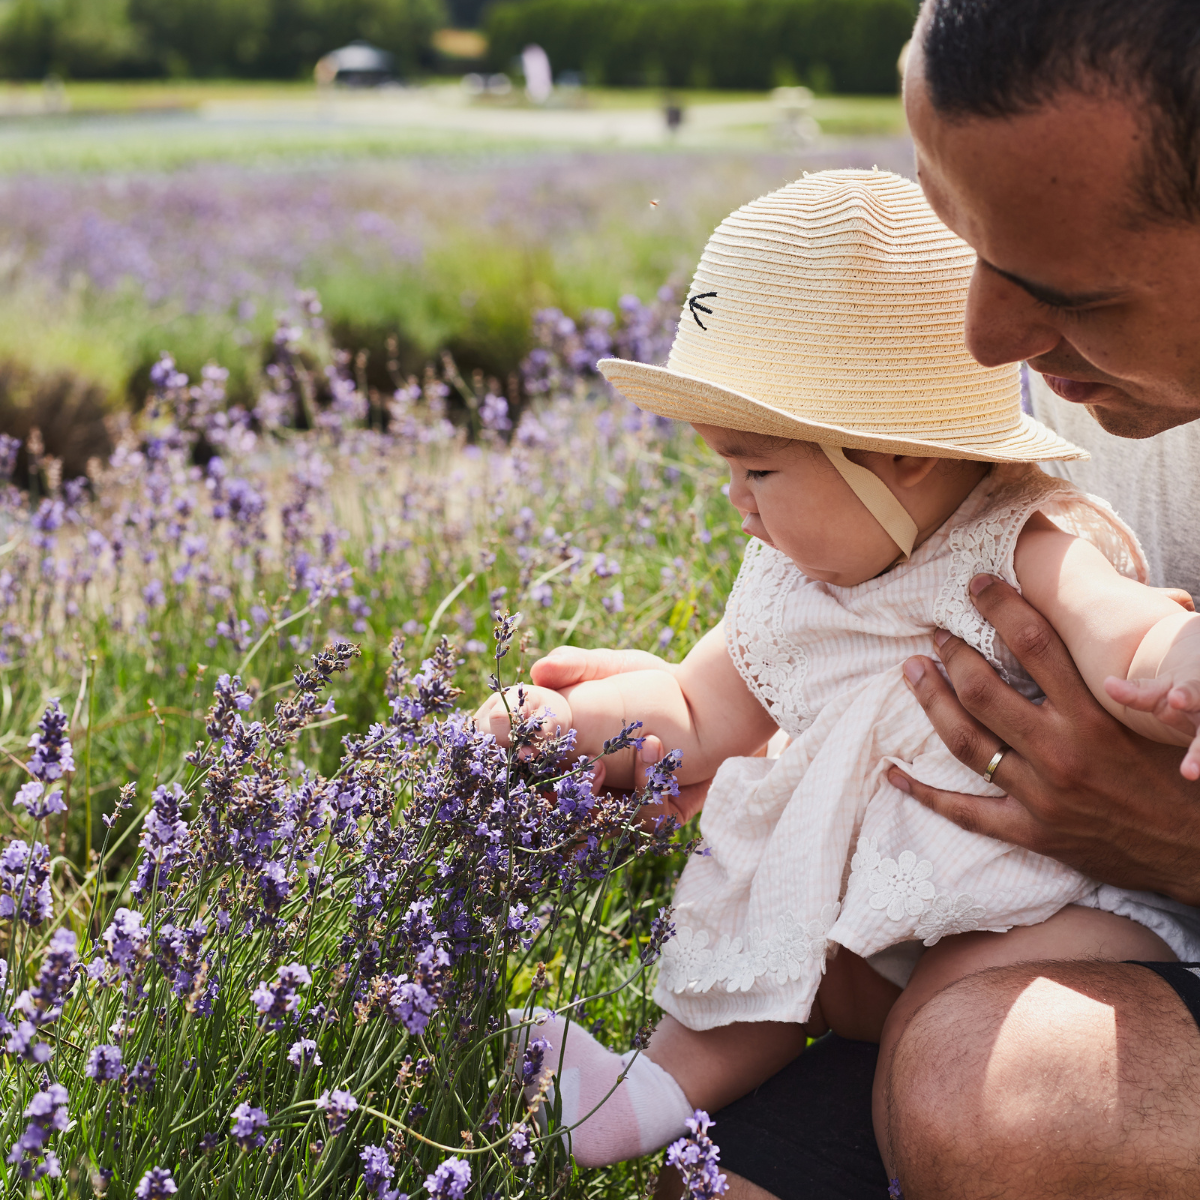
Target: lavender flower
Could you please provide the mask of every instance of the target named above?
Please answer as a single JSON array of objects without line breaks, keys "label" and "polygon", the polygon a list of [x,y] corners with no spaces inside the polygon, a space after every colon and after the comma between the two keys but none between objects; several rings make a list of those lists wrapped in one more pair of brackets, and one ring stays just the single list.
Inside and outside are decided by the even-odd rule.
[{"label": "lavender flower", "polygon": [[311,985],[311,976],[307,968],[297,962],[279,969],[276,982],[270,985],[261,981],[252,993],[251,999],[260,1014],[259,1026],[276,1031],[283,1029],[287,1019],[294,1017],[299,1001],[296,988]]},{"label": "lavender flower", "polygon": [[52,937],[43,959],[43,963],[34,986],[21,992],[14,1004],[14,1008],[36,1027],[52,1024],[58,1017],[73,985],[77,960],[75,933],[69,930],[59,928]]},{"label": "lavender flower", "polygon": [[5,1019],[3,1024],[8,1034],[8,1039],[5,1045],[6,1052],[15,1057],[32,1065],[41,1065],[49,1060],[53,1052],[49,1045],[37,1039],[37,1028],[30,1020],[20,1020],[15,1027]]},{"label": "lavender flower", "polygon": [[52,699],[45,710],[38,726],[38,731],[33,734],[28,744],[35,752],[25,765],[34,779],[50,783],[75,769],[72,745],[67,735],[68,719],[57,699]]},{"label": "lavender flower", "polygon": [[17,456],[22,444],[21,440],[6,434],[0,434],[0,481],[7,482],[11,479],[16,468]]},{"label": "lavender flower", "polygon": [[178,1192],[178,1188],[170,1172],[164,1168],[155,1167],[147,1171],[137,1186],[135,1193],[136,1200],[165,1200]]},{"label": "lavender flower", "polygon": [[122,907],[117,909],[110,924],[101,935],[104,949],[102,958],[93,960],[88,969],[89,976],[102,982],[110,975],[123,982],[133,980],[140,970],[148,954],[147,946],[149,931],[144,927],[142,913]]},{"label": "lavender flower", "polygon": [[207,1016],[212,1014],[212,1002],[218,993],[219,984],[215,978],[209,980],[210,959],[203,957],[203,943],[209,927],[199,919],[186,929],[167,923],[160,927],[157,958],[171,984],[171,990],[174,995],[187,1001],[188,1011]]},{"label": "lavender flower", "polygon": [[888,1195],[891,1200],[903,1200],[903,1192],[898,1178],[893,1178],[889,1180]]},{"label": "lavender flower", "polygon": [[316,1040],[309,1038],[302,1038],[293,1043],[287,1055],[288,1062],[299,1070],[305,1069],[309,1066],[322,1066],[322,1060],[318,1052]]},{"label": "lavender flower", "polygon": [[67,807],[63,799],[62,789],[57,789],[44,796],[45,786],[40,780],[31,780],[20,788],[14,800],[14,807],[24,808],[29,816],[37,822],[55,813],[67,811]]},{"label": "lavender flower", "polygon": [[0,855],[0,919],[18,918],[35,927],[51,915],[52,907],[49,879],[49,848],[44,844],[35,841],[32,849],[22,840],[14,839]]},{"label": "lavender flower", "polygon": [[135,881],[130,885],[130,892],[139,899],[155,887],[161,890],[166,884],[170,872],[186,859],[189,852],[190,836],[187,824],[182,819],[181,810],[187,806],[186,794],[179,783],[168,786],[160,786],[152,793],[150,810],[146,814],[139,844],[144,851]]},{"label": "lavender flower", "polygon": [[359,1156],[362,1162],[362,1177],[365,1190],[380,1200],[407,1200],[407,1196],[388,1186],[395,1173],[385,1147],[369,1144],[360,1149]]},{"label": "lavender flower", "polygon": [[136,1090],[148,1095],[153,1091],[157,1072],[157,1065],[150,1056],[143,1056],[127,1074],[122,1086],[124,1091],[128,1094]]},{"label": "lavender flower", "polygon": [[438,1166],[434,1172],[426,1176],[425,1186],[430,1200],[463,1200],[472,1179],[472,1174],[469,1162],[452,1155]]},{"label": "lavender flower", "polygon": [[6,1159],[9,1164],[15,1165],[21,1178],[27,1180],[35,1180],[45,1176],[56,1178],[61,1177],[61,1169],[56,1155],[45,1147],[52,1133],[65,1130],[68,1123],[67,1105],[69,1097],[64,1086],[52,1082],[46,1089],[38,1092],[29,1103],[23,1114],[29,1120],[25,1130],[13,1144]]},{"label": "lavender flower", "polygon": [[120,1078],[122,1071],[122,1059],[120,1047],[112,1045],[97,1045],[91,1052],[85,1066],[85,1074],[99,1083]]},{"label": "lavender flower", "polygon": [[677,1140],[668,1148],[666,1161],[678,1171],[682,1178],[688,1194],[696,1200],[709,1200],[728,1191],[727,1178],[718,1169],[719,1149],[706,1134],[713,1122],[703,1110],[696,1110],[686,1122],[691,1134]]},{"label": "lavender flower", "polygon": [[540,1036],[529,1041],[524,1053],[522,1063],[522,1080],[524,1087],[536,1086],[541,1080],[545,1063],[545,1055],[551,1051],[552,1047],[548,1040]]},{"label": "lavender flower", "polygon": [[348,1091],[336,1089],[324,1091],[316,1102],[316,1106],[324,1112],[331,1136],[342,1132],[350,1116],[358,1107],[357,1099]]},{"label": "lavender flower", "polygon": [[244,1152],[265,1145],[265,1135],[260,1131],[269,1126],[269,1119],[264,1110],[252,1106],[247,1102],[243,1102],[234,1109],[231,1115],[232,1126],[230,1135]]},{"label": "lavender flower", "polygon": [[524,1125],[514,1125],[510,1133],[507,1145],[507,1152],[511,1163],[517,1168],[532,1166],[536,1159],[536,1155],[531,1145],[528,1130]]},{"label": "lavender flower", "polygon": [[671,907],[664,907],[659,909],[657,916],[652,919],[649,937],[639,956],[641,961],[648,964],[656,961],[661,954],[663,944],[675,935],[676,929],[670,919],[673,911]]}]

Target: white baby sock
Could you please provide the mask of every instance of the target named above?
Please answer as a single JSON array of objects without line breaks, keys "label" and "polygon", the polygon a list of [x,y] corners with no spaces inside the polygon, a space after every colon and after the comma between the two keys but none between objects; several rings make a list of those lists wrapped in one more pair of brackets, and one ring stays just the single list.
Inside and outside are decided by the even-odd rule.
[{"label": "white baby sock", "polygon": [[[542,1024],[521,1030],[522,1049],[528,1038],[544,1038],[552,1047],[545,1053],[544,1068],[557,1076],[563,1126],[577,1126],[569,1134],[572,1153],[581,1168],[603,1166],[637,1157],[661,1148],[686,1132],[685,1120],[692,1115],[692,1107],[672,1075],[647,1057],[632,1050],[620,1055],[604,1048],[580,1025],[552,1015]],[[524,1019],[519,1009],[508,1013],[513,1025]],[[547,1104],[554,1104],[554,1093],[548,1092]],[[526,1090],[531,1095],[537,1092],[536,1083]],[[616,1080],[627,1071],[619,1085]]]}]

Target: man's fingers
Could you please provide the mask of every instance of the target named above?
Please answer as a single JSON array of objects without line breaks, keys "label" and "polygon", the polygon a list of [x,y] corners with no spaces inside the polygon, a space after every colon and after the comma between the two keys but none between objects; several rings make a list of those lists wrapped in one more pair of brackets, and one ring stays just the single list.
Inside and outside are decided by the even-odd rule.
[{"label": "man's fingers", "polygon": [[1018,845],[1032,847],[1036,840],[1036,827],[1028,811],[1010,797],[983,797],[945,791],[925,785],[894,766],[888,773],[889,782],[900,790],[912,795],[921,803],[966,830]]},{"label": "man's fingers", "polygon": [[[1078,712],[1083,704],[1091,708],[1095,703],[1064,643],[1047,620],[1004,581],[989,575],[979,575],[971,581],[972,596],[977,609],[995,628],[1007,646],[1053,704],[1068,714]],[[957,689],[958,682],[947,664]]]},{"label": "man's fingers", "polygon": [[537,685],[555,690],[576,684],[636,670],[674,669],[660,658],[647,652],[638,650],[616,650],[604,648],[588,650],[576,647],[558,646],[531,667],[531,679]]},{"label": "man's fingers", "polygon": [[[933,661],[921,655],[906,660],[903,669],[906,682],[950,752],[971,769],[982,774],[1000,742],[1016,746],[1028,715],[1013,704],[1028,705],[1026,701],[1001,681],[982,657],[955,639],[949,639],[942,647],[942,654],[962,652],[973,656],[984,674],[979,685],[969,688],[968,696],[977,701],[985,697],[981,687],[986,684],[994,695],[990,702],[981,706],[997,716],[994,728],[988,728],[967,711],[954,689],[944,680]],[[961,651],[954,651],[950,644],[956,642]],[[989,715],[989,725],[994,719]]]}]

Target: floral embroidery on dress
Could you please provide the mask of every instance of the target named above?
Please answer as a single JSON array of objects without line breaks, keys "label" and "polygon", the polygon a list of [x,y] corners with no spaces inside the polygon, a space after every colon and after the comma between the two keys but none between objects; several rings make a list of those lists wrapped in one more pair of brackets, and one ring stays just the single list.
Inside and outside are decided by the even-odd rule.
[{"label": "floral embroidery on dress", "polygon": [[936,889],[930,879],[934,866],[927,860],[919,860],[912,851],[904,851],[895,859],[880,856],[875,838],[859,838],[857,850],[851,861],[852,874],[865,876],[870,895],[869,906],[876,910],[885,909],[890,920],[899,921],[906,917],[921,917],[936,896]]},{"label": "floral embroidery on dress", "polygon": [[781,729],[795,738],[811,724],[814,716],[804,699],[803,690],[809,659],[803,647],[784,632],[783,608],[795,585],[804,579],[794,564],[780,552],[753,538],[749,544],[739,574],[726,606],[725,625],[727,648],[738,672]]},{"label": "floral embroidery on dress", "polygon": [[676,928],[675,935],[664,944],[659,963],[659,979],[663,986],[673,992],[681,992],[703,974],[713,959],[713,951],[708,949],[709,935],[705,930],[696,931],[685,926]]},{"label": "floral embroidery on dress", "polygon": [[985,907],[977,903],[974,897],[967,893],[960,893],[952,898],[947,892],[936,896],[931,905],[921,915],[914,930],[916,937],[921,938],[926,947],[934,946],[942,937],[979,930],[986,913]]},{"label": "floral embroidery on dress", "polygon": [[767,975],[780,985],[798,979],[811,962],[823,972],[827,946],[827,935],[837,918],[841,905],[826,904],[817,918],[802,923],[789,909],[773,922],[771,935],[764,938],[757,928],[744,939],[723,934],[714,949],[709,949],[710,933],[685,926],[678,928],[675,937],[665,944],[660,962],[659,982],[666,989],[677,994],[686,991],[704,993],[723,981],[728,992],[749,991],[760,976]]}]

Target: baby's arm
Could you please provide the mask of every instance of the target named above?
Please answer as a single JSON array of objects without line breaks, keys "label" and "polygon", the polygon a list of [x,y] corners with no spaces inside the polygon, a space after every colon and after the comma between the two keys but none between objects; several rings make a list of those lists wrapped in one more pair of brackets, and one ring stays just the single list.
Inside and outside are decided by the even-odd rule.
[{"label": "baby's arm", "polygon": [[[1015,568],[1024,596],[1053,624],[1071,653],[1086,683],[1099,702],[1123,723],[1154,741],[1190,746],[1200,725],[1200,616],[1187,611],[1163,593],[1121,576],[1096,547],[1061,530],[1041,514],[1035,514],[1022,532],[1017,545]],[[1200,740],[1184,760],[1183,771],[1190,778],[1200,778]]]},{"label": "baby's arm", "polygon": [[[550,708],[559,724],[576,728],[578,751],[593,757],[601,752],[604,743],[632,721],[642,721],[641,734],[654,734],[666,750],[679,749],[684,757],[677,777],[682,784],[709,779],[725,757],[751,754],[760,749],[775,731],[775,725],[739,675],[727,651],[722,625],[715,627],[693,649],[675,669],[633,671],[564,688],[561,693],[535,687],[526,688],[528,711]],[[606,786],[630,788],[643,782],[632,750],[606,758]],[[507,718],[500,697],[492,697],[477,715],[481,726],[501,738],[507,737]],[[515,694],[510,688],[508,698],[511,706]]]}]

